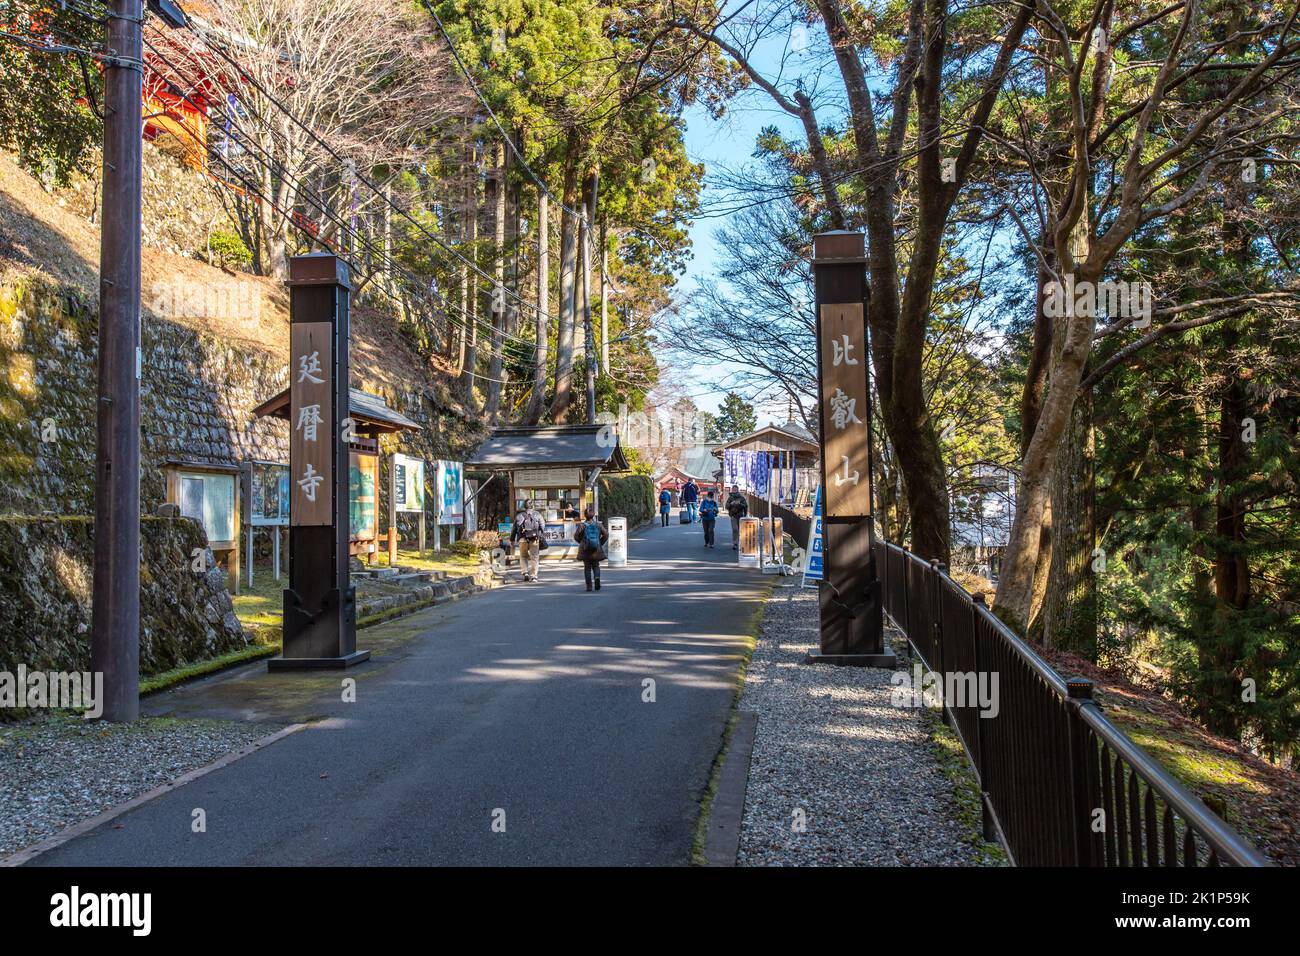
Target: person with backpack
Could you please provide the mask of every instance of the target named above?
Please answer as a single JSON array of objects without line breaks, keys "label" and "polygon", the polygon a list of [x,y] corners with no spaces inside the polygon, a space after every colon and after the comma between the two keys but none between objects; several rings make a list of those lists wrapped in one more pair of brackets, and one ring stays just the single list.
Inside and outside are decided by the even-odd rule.
[{"label": "person with backpack", "polygon": [[697,504],[699,497],[699,489],[692,478],[688,478],[687,482],[683,487],[681,493],[681,500],[687,512],[689,523],[695,523],[697,512]]},{"label": "person with backpack", "polygon": [[669,518],[671,509],[672,493],[665,487],[660,493],[658,500],[660,508],[661,526],[666,528],[669,524]]},{"label": "person with backpack", "polygon": [[707,494],[706,499],[700,504],[700,517],[704,535],[705,548],[715,548],[715,526],[719,508],[718,504],[714,498],[714,493],[711,489]]},{"label": "person with backpack", "polygon": [[511,541],[519,546],[520,562],[524,581],[538,581],[540,558],[540,551],[543,545],[545,523],[541,514],[532,508],[524,507],[516,514],[511,534]]},{"label": "person with backpack", "polygon": [[747,500],[740,492],[738,486],[733,485],[724,505],[731,519],[733,550],[738,550],[740,519],[747,516],[748,512]]},{"label": "person with backpack", "polygon": [[601,590],[600,562],[606,558],[605,544],[608,539],[608,532],[605,526],[596,518],[594,506],[588,505],[585,509],[585,520],[579,523],[575,529],[574,540],[579,544],[578,557],[583,562],[586,587],[588,592]]}]

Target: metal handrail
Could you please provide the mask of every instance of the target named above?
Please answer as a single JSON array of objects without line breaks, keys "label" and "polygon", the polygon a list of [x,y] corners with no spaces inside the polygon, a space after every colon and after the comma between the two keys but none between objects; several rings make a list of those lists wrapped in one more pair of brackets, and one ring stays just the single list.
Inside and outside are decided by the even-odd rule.
[{"label": "metal handrail", "polygon": [[1087,701],[1079,709],[1079,716],[1112,750],[1116,751],[1143,780],[1154,791],[1187,823],[1192,826],[1219,856],[1238,866],[1273,866],[1271,862],[1160,765],[1140,746],[1109,721],[1095,701]]},{"label": "metal handrail", "polygon": [[[1273,865],[1244,838],[1187,789],[1105,716],[1099,704],[1091,698],[1092,682],[1081,678],[1065,680],[1007,625],[949,576],[942,563],[925,561],[895,544],[875,539],[885,547],[885,567],[879,570],[890,577],[882,591],[888,605],[900,589],[903,606],[886,608],[928,670],[944,671],[946,643],[950,652],[958,652],[958,633],[946,634],[940,586],[953,588],[955,598],[972,615],[966,639],[979,642],[975,621],[987,628],[997,642],[1050,690],[1055,701],[1037,727],[1026,728],[1048,752],[1048,760],[1038,762],[1008,746],[989,749],[982,728],[978,748],[966,736],[947,699],[942,705],[980,781],[986,820],[986,836],[995,832],[1010,853],[1014,841],[1049,859],[1070,859],[1080,866],[1116,860],[1123,865],[1141,856],[1144,839],[1149,866],[1159,862],[1160,829],[1151,818],[1154,796],[1164,804],[1164,865],[1176,865],[1178,853],[1169,851],[1178,819],[1184,824],[1184,866],[1199,862],[1195,837],[1209,849],[1209,865],[1269,866]],[[1055,832],[1049,845],[1033,842],[1046,839],[1041,829],[1016,834],[1016,805],[1023,798],[1012,793],[1010,809],[1000,806],[985,775],[1019,779],[1017,762],[1038,768],[1072,791],[1069,822],[1073,832]],[[1099,803],[1108,810],[1112,800],[1121,818],[1104,840],[1089,831],[1089,817]],[[914,595],[908,581],[908,567],[919,569],[926,594]],[[888,557],[891,552],[901,556],[902,586],[896,589]],[[1148,790],[1146,819],[1137,805],[1136,779],[1140,779]],[[1067,754],[1052,749],[1053,735],[1065,732],[1072,740]],[[914,613],[932,632],[927,636],[906,633]],[[1109,766],[1099,767],[1108,751],[1119,758],[1114,781]],[[1011,693],[1032,696],[1036,691],[1023,684]],[[916,643],[920,640],[933,644],[928,654]],[[1123,794],[1125,768],[1128,772],[1129,795]],[[1125,835],[1134,843],[1125,847]]]}]

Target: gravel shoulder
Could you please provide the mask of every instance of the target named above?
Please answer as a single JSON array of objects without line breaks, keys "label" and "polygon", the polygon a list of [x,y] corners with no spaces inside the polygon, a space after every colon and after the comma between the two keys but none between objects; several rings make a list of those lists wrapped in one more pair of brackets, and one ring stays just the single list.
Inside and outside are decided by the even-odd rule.
[{"label": "gravel shoulder", "polygon": [[67,828],[210,763],[280,728],[272,725],[231,721],[145,718],[130,726],[85,721],[80,717],[57,713],[41,713],[30,719],[0,727],[0,858],[46,839]]},{"label": "gravel shoulder", "polygon": [[931,717],[923,710],[891,705],[891,673],[877,669],[803,665],[804,655],[818,644],[818,615],[815,590],[778,587],[768,603],[759,640],[749,666],[739,707],[759,714],[736,865],[972,866],[996,863],[999,854],[982,842],[969,812],[969,791],[974,776],[946,760]]}]

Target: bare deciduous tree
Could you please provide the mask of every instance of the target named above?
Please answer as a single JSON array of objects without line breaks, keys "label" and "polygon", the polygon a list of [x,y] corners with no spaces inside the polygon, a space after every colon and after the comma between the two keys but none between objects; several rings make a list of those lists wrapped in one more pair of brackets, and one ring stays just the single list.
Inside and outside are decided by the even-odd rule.
[{"label": "bare deciduous tree", "polygon": [[[433,130],[467,108],[466,89],[453,67],[417,23],[418,14],[407,5],[366,0],[213,0],[211,21],[197,24],[212,50],[204,60],[220,88],[235,91],[237,120],[228,134],[248,154],[248,166],[263,198],[248,197],[257,223],[257,254],[264,272],[284,277],[297,212],[324,225],[323,206],[349,223],[379,201],[377,193],[356,187],[355,176],[380,168],[394,170],[413,167],[428,157]],[[317,142],[316,136],[344,158],[344,164]]]}]

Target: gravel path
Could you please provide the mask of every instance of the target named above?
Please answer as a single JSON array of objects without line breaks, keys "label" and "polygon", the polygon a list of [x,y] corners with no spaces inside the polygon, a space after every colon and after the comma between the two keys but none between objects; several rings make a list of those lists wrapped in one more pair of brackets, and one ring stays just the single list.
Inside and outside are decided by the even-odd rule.
[{"label": "gravel path", "polygon": [[818,642],[816,590],[777,588],[766,608],[761,635],[749,667],[740,708],[759,713],[737,861],[738,865],[977,865],[980,861],[968,829],[959,822],[952,785],[937,761],[926,715],[920,710],[891,706],[890,673],[877,669],[810,666],[800,662]]},{"label": "gravel path", "polygon": [[54,714],[43,714],[21,723],[0,726],[0,858],[45,839],[82,820],[95,815],[209,763],[278,729],[267,725],[225,721],[144,718],[132,726],[91,723],[80,718]]}]

